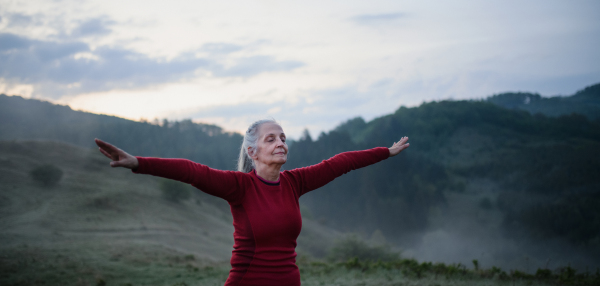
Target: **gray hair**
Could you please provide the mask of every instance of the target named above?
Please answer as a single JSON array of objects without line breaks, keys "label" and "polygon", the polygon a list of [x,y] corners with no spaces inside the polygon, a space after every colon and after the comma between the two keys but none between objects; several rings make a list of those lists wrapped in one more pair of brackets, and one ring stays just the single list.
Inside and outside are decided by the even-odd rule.
[{"label": "gray hair", "polygon": [[253,160],[250,156],[249,152],[255,152],[257,147],[257,143],[260,135],[258,131],[259,127],[265,123],[270,123],[279,124],[273,119],[263,119],[255,122],[250,125],[245,134],[243,140],[238,160],[237,169],[238,171],[247,173],[255,168],[255,164]]}]

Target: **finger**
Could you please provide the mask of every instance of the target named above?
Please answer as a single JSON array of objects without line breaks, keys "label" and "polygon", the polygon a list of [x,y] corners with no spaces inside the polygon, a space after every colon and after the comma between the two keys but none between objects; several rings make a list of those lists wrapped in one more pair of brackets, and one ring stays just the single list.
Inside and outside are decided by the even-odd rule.
[{"label": "finger", "polygon": [[111,144],[103,141],[99,139],[95,139],[96,144],[100,147],[108,151],[114,151],[119,150],[118,148]]},{"label": "finger", "polygon": [[100,152],[107,157],[112,160],[113,159],[111,155],[107,152],[101,148],[99,148]]},{"label": "finger", "polygon": [[97,146],[101,147],[106,145],[107,143],[97,138],[94,139],[94,140],[97,145]]}]

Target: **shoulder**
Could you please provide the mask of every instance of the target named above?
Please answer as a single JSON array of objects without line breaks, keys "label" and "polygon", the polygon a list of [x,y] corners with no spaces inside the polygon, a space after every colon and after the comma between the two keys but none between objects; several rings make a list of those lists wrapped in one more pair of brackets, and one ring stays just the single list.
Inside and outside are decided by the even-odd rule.
[{"label": "shoulder", "polygon": [[247,173],[239,171],[226,171],[224,172],[229,172],[234,176],[240,180],[240,181],[249,182],[253,181],[255,178],[255,177],[252,173],[253,171]]},{"label": "shoulder", "polygon": [[[298,168],[290,170],[285,170],[281,172],[280,171],[280,176],[283,180],[283,178],[287,179],[292,178],[297,175],[298,172],[301,171],[302,168]],[[302,167],[305,168],[307,167]]]},{"label": "shoulder", "polygon": [[298,168],[290,170],[286,170],[280,173],[280,178],[281,182],[285,181],[291,183],[292,185],[296,185],[302,181],[302,169],[304,168]]}]

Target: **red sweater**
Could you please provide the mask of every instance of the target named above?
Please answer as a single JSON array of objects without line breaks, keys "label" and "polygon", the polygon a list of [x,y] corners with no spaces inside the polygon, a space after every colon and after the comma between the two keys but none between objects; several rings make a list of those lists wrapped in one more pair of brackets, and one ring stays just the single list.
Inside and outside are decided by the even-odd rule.
[{"label": "red sweater", "polygon": [[233,217],[234,235],[234,242],[231,261],[232,268],[225,286],[242,285],[300,285],[300,274],[295,262],[296,239],[300,233],[302,224],[299,206],[299,197],[328,183],[337,177],[350,171],[376,163],[389,157],[389,148],[379,147],[373,149],[341,153],[318,164],[307,167],[281,172],[279,181],[273,182],[261,178],[253,171],[248,173],[218,170],[184,159],[165,159],[142,157],[137,157],[140,166],[134,172],[168,178],[188,183],[209,194],[225,199],[229,203]]}]

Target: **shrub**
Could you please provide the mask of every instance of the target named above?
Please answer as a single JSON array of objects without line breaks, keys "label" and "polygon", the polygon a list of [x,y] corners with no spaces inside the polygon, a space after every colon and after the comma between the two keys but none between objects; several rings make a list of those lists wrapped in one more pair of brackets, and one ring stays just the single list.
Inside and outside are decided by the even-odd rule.
[{"label": "shrub", "polygon": [[164,179],[160,181],[160,188],[162,193],[162,197],[167,200],[173,202],[177,203],[183,200],[188,200],[191,196],[191,192],[187,184],[172,180]]},{"label": "shrub", "polygon": [[551,270],[547,269],[537,269],[535,276],[535,277],[539,279],[546,280],[552,278],[552,274]]},{"label": "shrub", "polygon": [[354,258],[365,261],[391,261],[399,259],[400,257],[399,253],[392,251],[389,246],[370,246],[364,241],[355,236],[350,236],[345,239],[337,242],[335,246],[330,251],[328,258],[335,261],[347,261]]},{"label": "shrub", "polygon": [[50,164],[46,164],[37,167],[31,170],[30,174],[33,180],[45,187],[50,187],[54,186],[59,182],[63,175],[63,171],[55,165]]}]

